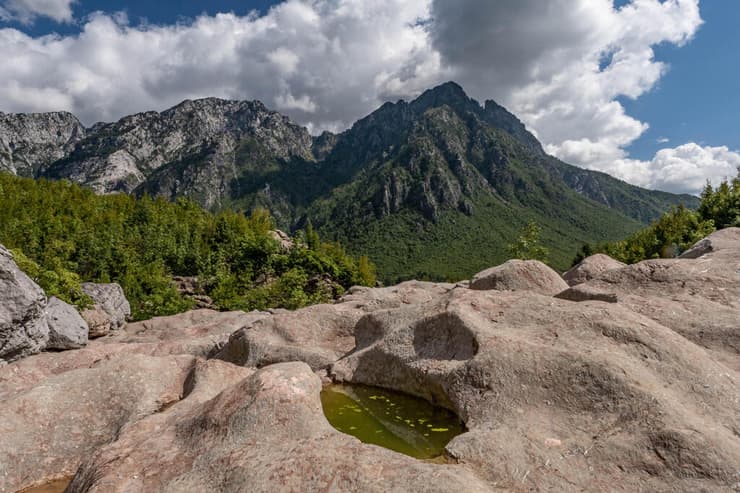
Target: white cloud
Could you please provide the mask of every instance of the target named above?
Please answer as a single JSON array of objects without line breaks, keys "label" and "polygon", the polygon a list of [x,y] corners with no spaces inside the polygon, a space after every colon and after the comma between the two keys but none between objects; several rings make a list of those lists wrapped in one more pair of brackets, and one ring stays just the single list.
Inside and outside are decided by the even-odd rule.
[{"label": "white cloud", "polygon": [[661,137],[657,139],[656,138],[656,142],[660,144],[664,144],[670,142],[670,139],[665,137]]},{"label": "white cloud", "polygon": [[[701,24],[697,0],[636,0],[617,10],[611,0],[499,0],[495,2],[426,0],[288,0],[270,9],[264,16],[224,14],[197,17],[192,23],[167,26],[130,26],[124,16],[97,14],[86,19],[78,36],[33,38],[13,29],[0,29],[0,51],[7,56],[0,74],[0,110],[25,111],[72,110],[87,123],[114,119],[133,112],[169,107],[187,98],[213,96],[239,99],[258,99],[316,130],[341,130],[385,101],[411,97],[436,84],[453,78],[477,99],[495,99],[517,114],[541,139],[549,151],[568,162],[613,173],[634,183],[682,188],[678,181],[656,175],[648,165],[636,165],[623,150],[649,127],[626,113],[617,97],[638,98],[653,87],[668,68],[654,57],[652,46],[666,42],[680,45],[690,40]],[[53,11],[49,5],[71,6],[70,0],[9,0],[3,5],[36,5],[36,12],[63,20],[71,18],[71,11]],[[655,156],[656,173],[674,172]],[[685,183],[694,182],[688,175],[682,175]]]},{"label": "white cloud", "polygon": [[5,0],[0,7],[0,21],[5,21],[16,20],[25,24],[31,23],[37,17],[47,17],[59,22],[71,22],[73,18],[72,5],[78,0]]}]

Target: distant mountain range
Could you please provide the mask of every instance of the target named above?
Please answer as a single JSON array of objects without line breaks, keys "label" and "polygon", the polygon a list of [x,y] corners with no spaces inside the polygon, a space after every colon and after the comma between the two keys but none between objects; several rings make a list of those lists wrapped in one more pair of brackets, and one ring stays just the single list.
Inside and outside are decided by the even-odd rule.
[{"label": "distant mountain range", "polygon": [[641,189],[601,173],[572,166],[546,154],[537,140],[513,114],[491,100],[482,105],[467,96],[459,85],[450,82],[427,91],[412,102],[387,103],[340,134],[324,133],[317,136],[257,101],[228,101],[212,98],[184,102],[164,112],[146,112],[86,128],[70,113],[0,114],[0,169],[17,175],[71,180],[90,187],[99,193],[120,192],[177,198],[188,197],[211,209],[268,207],[283,229],[303,227],[309,220],[326,237],[338,240],[355,253],[366,253],[375,261],[383,278],[390,281],[411,277],[460,279],[506,258],[506,246],[529,219],[539,222],[554,266],[564,268],[581,243],[618,239],[642,226],[678,203],[696,207],[696,197]]}]

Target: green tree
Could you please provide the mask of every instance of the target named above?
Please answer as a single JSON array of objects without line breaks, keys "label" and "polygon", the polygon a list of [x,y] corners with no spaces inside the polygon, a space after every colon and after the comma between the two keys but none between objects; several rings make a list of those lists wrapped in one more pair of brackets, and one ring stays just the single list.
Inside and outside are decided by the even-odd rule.
[{"label": "green tree", "polygon": [[549,250],[541,244],[540,235],[541,229],[535,221],[530,221],[520,232],[519,236],[514,243],[507,245],[508,252],[511,257],[524,260],[538,260],[543,262],[547,262],[549,254]]}]

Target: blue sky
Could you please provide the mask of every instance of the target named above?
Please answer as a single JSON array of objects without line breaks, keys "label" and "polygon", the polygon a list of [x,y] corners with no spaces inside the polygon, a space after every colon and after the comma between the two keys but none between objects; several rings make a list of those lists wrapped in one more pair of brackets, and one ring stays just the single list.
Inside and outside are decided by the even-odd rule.
[{"label": "blue sky", "polygon": [[518,115],[553,154],[570,163],[607,172],[637,185],[677,192],[697,193],[708,179],[715,183],[733,174],[740,163],[740,133],[734,120],[740,109],[739,87],[740,3],[733,0],[529,0],[482,2],[478,0],[287,0],[283,2],[222,0],[209,1],[0,0],[0,51],[8,56],[0,75],[0,111],[11,112],[70,110],[86,124],[113,120],[137,111],[163,110],[187,98],[214,96],[236,99],[258,99],[316,132],[326,129],[340,131],[387,100],[416,97],[423,90],[447,80],[457,80],[476,100],[494,99]]}]

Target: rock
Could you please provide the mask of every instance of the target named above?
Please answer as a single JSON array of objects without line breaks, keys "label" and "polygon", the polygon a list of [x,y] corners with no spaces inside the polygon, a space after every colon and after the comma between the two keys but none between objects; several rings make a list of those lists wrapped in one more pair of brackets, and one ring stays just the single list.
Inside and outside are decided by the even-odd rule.
[{"label": "rock", "polygon": [[261,317],[234,332],[216,357],[235,364],[253,367],[261,367],[280,362],[303,361],[315,370],[325,369],[355,347],[355,326],[364,314],[383,309],[411,305],[422,305],[453,289],[454,285],[410,281],[388,288],[370,288],[354,286],[335,304],[315,305],[292,312],[285,310],[270,310],[269,315]]},{"label": "rock", "polygon": [[0,112],[0,170],[7,171],[14,174],[31,177],[43,170],[52,163],[69,155],[77,142],[84,138],[86,132],[84,127],[74,115],[66,112],[35,113],[23,114],[8,114]]},{"label": "rock", "polygon": [[183,393],[184,385],[195,359],[187,356],[176,356],[159,358],[128,354],[95,363],[91,367],[69,371],[44,380],[37,386],[0,402],[0,471],[0,491],[16,491],[44,479],[72,475],[82,460],[90,456],[96,448],[115,439],[126,426],[179,400]]},{"label": "rock", "polygon": [[729,489],[736,480],[740,449],[736,434],[740,421],[739,374],[672,330],[619,304],[575,303],[530,292],[499,292],[456,289],[432,302],[369,313],[355,327],[358,349],[333,365],[331,373],[335,380],[380,386],[416,395],[454,410],[465,422],[469,431],[453,439],[446,448],[450,454],[496,488],[516,490],[567,491],[577,489],[608,491],[616,484],[626,491],[692,491]]},{"label": "rock", "polygon": [[46,317],[49,329],[49,337],[46,349],[64,350],[80,348],[86,344],[88,340],[88,325],[75,308],[63,301],[55,297],[50,297],[46,309]]},{"label": "rock", "polygon": [[285,250],[289,250],[294,247],[294,243],[290,236],[284,232],[280,230],[274,230],[270,231],[271,237],[276,241],[277,241],[281,249]]},{"label": "rock", "polygon": [[324,369],[354,348],[354,326],[364,313],[360,310],[346,305],[315,305],[294,312],[284,311],[274,313],[267,317],[259,318],[253,323],[235,331],[215,357],[235,364],[257,368],[280,362],[301,361],[307,363],[313,370]]},{"label": "rock", "polygon": [[173,282],[178,293],[194,302],[195,309],[215,309],[216,307],[213,301],[209,296],[205,295],[197,276],[173,276]]},{"label": "rock", "polygon": [[89,296],[95,303],[92,309],[83,310],[81,314],[89,326],[89,337],[93,338],[107,335],[110,331],[117,330],[124,326],[131,313],[130,306],[119,284],[113,283],[106,284],[82,283],[82,292]]},{"label": "rock", "polygon": [[0,402],[43,383],[47,379],[76,370],[88,368],[100,362],[124,355],[164,356],[181,355],[208,357],[219,351],[228,340],[230,334],[239,328],[253,323],[257,319],[268,314],[259,312],[216,312],[209,310],[197,310],[167,317],[159,317],[148,321],[132,323],[106,337],[92,340],[83,348],[72,351],[44,353],[15,362],[0,371]]},{"label": "rock", "polygon": [[563,274],[563,279],[571,286],[577,285],[595,278],[607,271],[621,268],[627,265],[604,254],[596,254],[586,258]]},{"label": "rock", "polygon": [[46,297],[42,289],[18,268],[11,253],[0,244],[0,366],[4,363],[38,353],[45,347],[49,336],[49,331],[44,311],[47,301]]},{"label": "rock", "polygon": [[272,492],[277,491],[360,491],[377,492],[394,491],[427,492],[465,491],[474,492],[490,491],[489,487],[463,466],[426,463],[379,447],[365,444],[332,428],[323,415],[319,396],[321,382],[304,363],[286,363],[269,366],[222,392],[211,400],[190,406],[186,400],[173,406],[162,414],[150,417],[125,430],[116,442],[102,448],[82,464],[67,492],[180,491],[209,491],[217,486],[220,491]]},{"label": "rock", "polygon": [[199,309],[180,314],[127,324],[124,328],[99,341],[104,344],[132,344],[145,345],[148,353],[153,355],[186,354],[207,358],[213,356],[221,350],[229,340],[230,335],[242,328],[254,325],[258,321],[267,316],[267,312],[221,312],[205,309]]},{"label": "rock", "polygon": [[697,258],[716,251],[723,250],[737,250],[740,243],[740,228],[736,227],[732,227],[716,231],[698,242],[688,250],[683,253],[680,257],[690,259]]},{"label": "rock", "polygon": [[547,295],[554,295],[568,288],[567,283],[553,270],[543,263],[535,260],[514,260],[507,261],[503,264],[483,271],[475,275],[470,283],[469,288],[473,290],[496,290],[503,291],[507,290],[514,291],[528,290]]},{"label": "rock", "polygon": [[740,316],[740,241],[736,232],[721,230],[699,243],[699,245],[713,244],[722,246],[695,258],[664,259],[648,260],[616,270],[606,271],[594,279],[572,287],[556,296],[573,301],[612,301],[670,328],[698,345],[722,353],[716,356],[721,359],[730,358],[726,363],[740,369],[740,364],[733,358],[740,353],[740,332],[737,327]]}]

